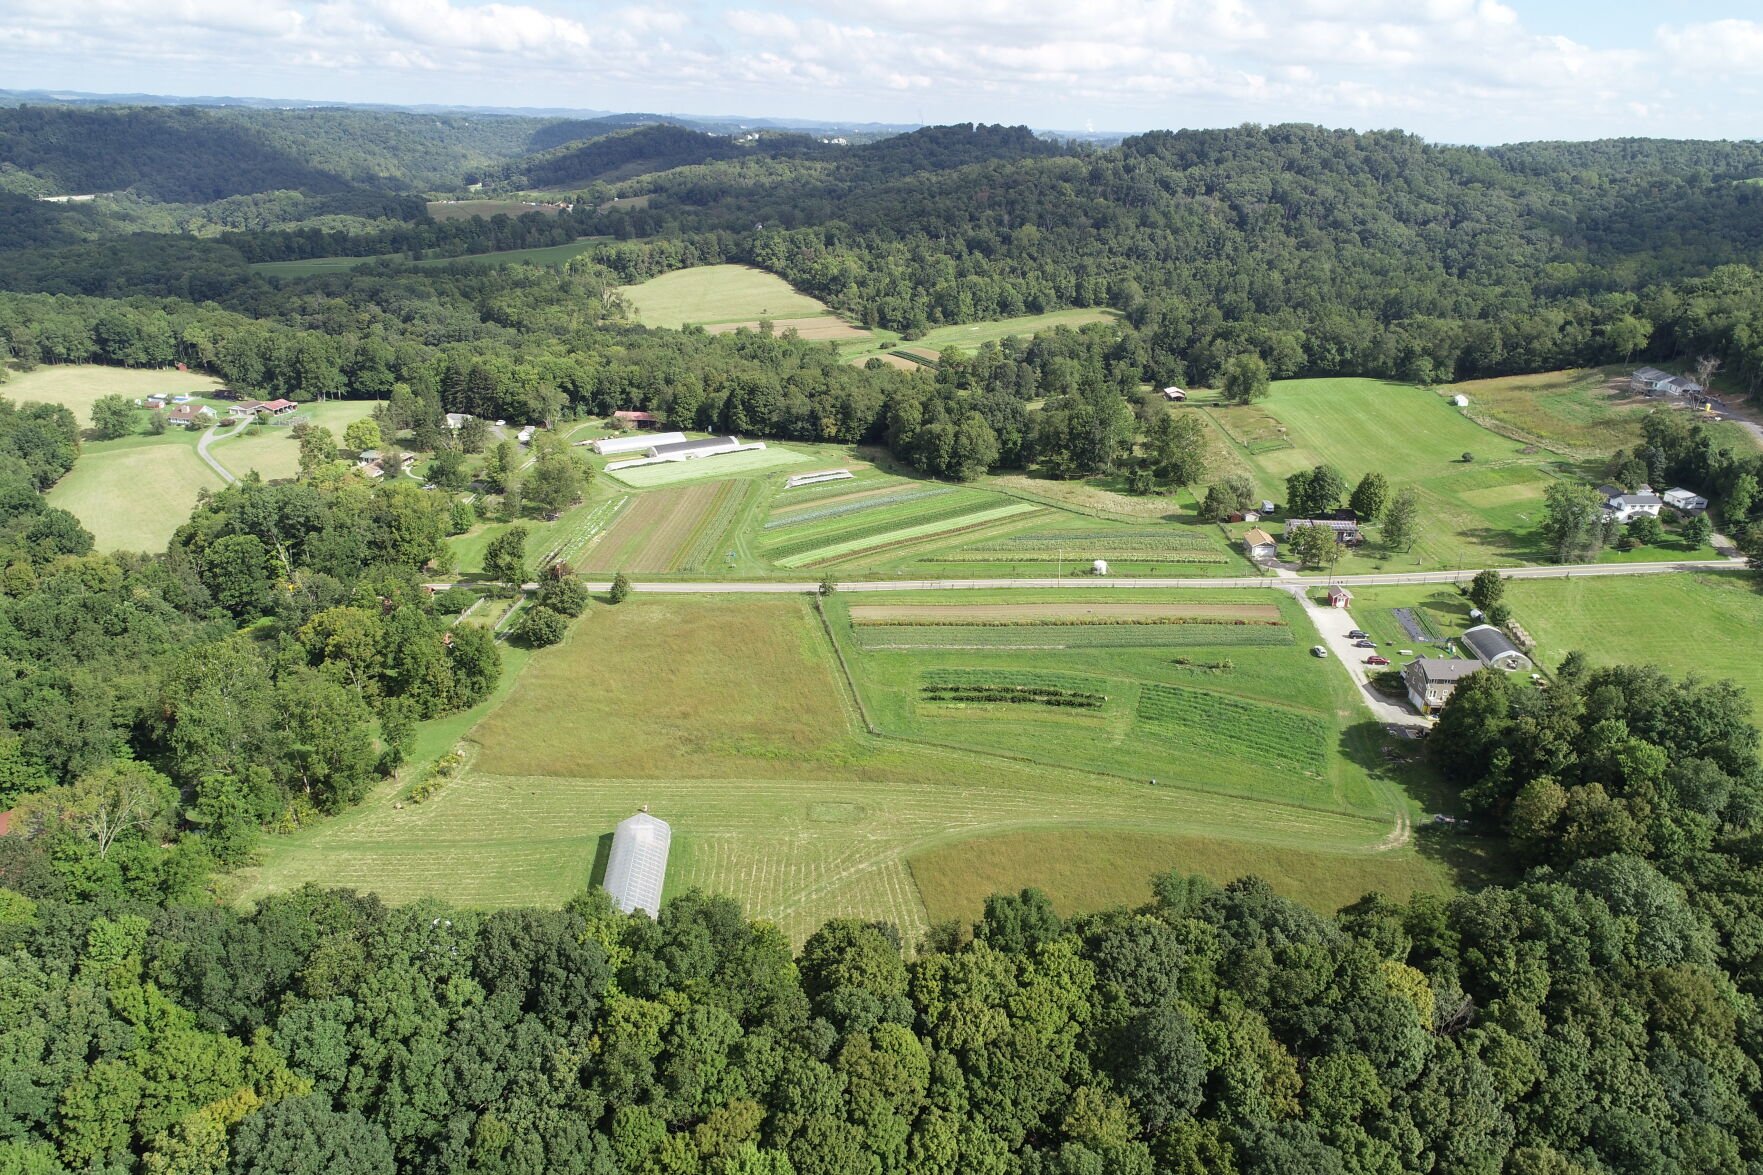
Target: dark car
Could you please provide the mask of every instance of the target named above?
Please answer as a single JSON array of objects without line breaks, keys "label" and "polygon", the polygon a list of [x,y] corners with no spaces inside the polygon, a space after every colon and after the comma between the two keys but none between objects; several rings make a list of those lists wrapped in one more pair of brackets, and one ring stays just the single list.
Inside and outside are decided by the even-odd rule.
[{"label": "dark car", "polygon": [[1376,648],[1376,642],[1368,639],[1359,639],[1354,642],[1355,647],[1371,649]]},{"label": "dark car", "polygon": [[1365,659],[1367,665],[1388,666],[1390,663],[1389,659],[1380,655],[1373,655]]},{"label": "dark car", "polygon": [[1349,639],[1360,639],[1367,638],[1368,634],[1362,630],[1354,629],[1346,634]]}]

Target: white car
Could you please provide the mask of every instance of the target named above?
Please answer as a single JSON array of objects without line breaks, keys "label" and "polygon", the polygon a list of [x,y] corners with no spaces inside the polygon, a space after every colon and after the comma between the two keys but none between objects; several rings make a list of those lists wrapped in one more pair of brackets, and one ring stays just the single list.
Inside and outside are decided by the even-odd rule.
[{"label": "white car", "polygon": [[1329,655],[1328,651],[1323,645],[1316,645],[1311,648],[1311,654],[1318,658],[1327,658]]}]

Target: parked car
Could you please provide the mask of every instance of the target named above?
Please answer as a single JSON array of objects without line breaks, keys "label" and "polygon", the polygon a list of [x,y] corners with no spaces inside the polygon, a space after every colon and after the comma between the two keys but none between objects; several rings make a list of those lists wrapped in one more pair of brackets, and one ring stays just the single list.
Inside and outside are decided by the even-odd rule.
[{"label": "parked car", "polygon": [[1316,645],[1311,648],[1311,654],[1316,657],[1326,659],[1329,655],[1327,649],[1321,645]]},{"label": "parked car", "polygon": [[1388,658],[1375,654],[1366,658],[1366,664],[1378,666],[1387,666],[1391,663]]},{"label": "parked car", "polygon": [[1353,629],[1346,634],[1349,639],[1363,639],[1369,637],[1365,631],[1357,629]]},{"label": "parked car", "polygon": [[1377,647],[1375,641],[1368,639],[1359,639],[1354,642],[1356,648],[1373,649]]}]

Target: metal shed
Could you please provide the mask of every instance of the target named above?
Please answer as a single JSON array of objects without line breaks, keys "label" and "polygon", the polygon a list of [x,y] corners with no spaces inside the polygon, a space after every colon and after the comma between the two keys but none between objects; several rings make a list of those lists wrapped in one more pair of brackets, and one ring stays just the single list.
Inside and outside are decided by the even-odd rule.
[{"label": "metal shed", "polygon": [[1461,635],[1461,641],[1481,663],[1510,672],[1529,667],[1531,662],[1504,633],[1490,625],[1483,624],[1465,630]]},{"label": "metal shed", "polygon": [[603,885],[617,907],[626,914],[640,909],[654,918],[660,907],[671,836],[670,825],[645,811],[640,811],[618,824],[615,831]]}]

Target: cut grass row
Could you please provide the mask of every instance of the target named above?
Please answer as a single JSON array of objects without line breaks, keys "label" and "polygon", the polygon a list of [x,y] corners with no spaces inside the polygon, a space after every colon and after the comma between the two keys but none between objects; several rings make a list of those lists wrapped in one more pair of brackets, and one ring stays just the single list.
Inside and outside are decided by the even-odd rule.
[{"label": "cut grass row", "polygon": [[1175,625],[1093,625],[973,626],[935,625],[930,626],[862,625],[855,631],[855,640],[865,650],[976,649],[983,648],[1052,650],[1118,648],[1238,648],[1289,646],[1295,642],[1290,630],[1282,626],[1190,623]]}]

